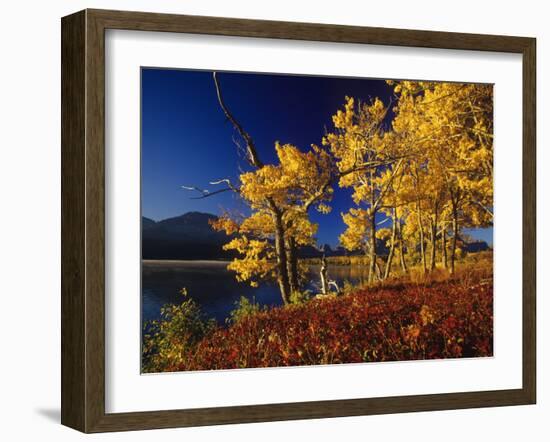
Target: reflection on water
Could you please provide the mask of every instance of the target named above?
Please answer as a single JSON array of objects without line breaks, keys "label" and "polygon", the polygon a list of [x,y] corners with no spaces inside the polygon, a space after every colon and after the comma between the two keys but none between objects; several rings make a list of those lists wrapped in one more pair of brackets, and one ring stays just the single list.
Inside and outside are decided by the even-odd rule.
[{"label": "reflection on water", "polygon": [[[179,304],[183,299],[179,292],[181,288],[186,287],[189,297],[193,298],[202,308],[206,315],[215,319],[222,325],[239,298],[244,295],[250,299],[254,297],[256,302],[262,305],[274,306],[282,303],[279,291],[275,282],[262,283],[258,288],[252,288],[248,284],[236,282],[234,273],[226,269],[227,262],[205,261],[144,261],[142,267],[142,319],[146,321],[160,318],[160,308],[165,304]],[[366,281],[368,271],[366,267],[358,266],[329,266],[329,278],[342,287],[345,281],[356,284]],[[310,266],[308,270],[310,283],[307,288],[318,292],[318,284],[319,266]]]}]

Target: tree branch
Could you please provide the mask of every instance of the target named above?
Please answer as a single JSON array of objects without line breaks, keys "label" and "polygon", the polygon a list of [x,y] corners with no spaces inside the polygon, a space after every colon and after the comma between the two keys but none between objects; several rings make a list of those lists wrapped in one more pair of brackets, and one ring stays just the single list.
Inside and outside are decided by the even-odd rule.
[{"label": "tree branch", "polygon": [[209,183],[212,185],[217,185],[222,183],[226,183],[228,188],[231,190],[232,190],[237,193],[241,192],[240,191],[240,189],[233,185],[229,179],[227,178],[223,179],[222,179],[215,181]]},{"label": "tree branch", "polygon": [[494,219],[494,215],[492,211],[478,200],[472,199],[472,202],[480,207],[490,216],[491,220],[493,220]]},{"label": "tree branch", "polygon": [[231,122],[233,126],[246,143],[246,149],[249,163],[254,167],[258,168],[262,168],[264,165],[260,159],[253,140],[251,137],[238,122],[225,104],[216,72],[213,72],[213,77],[216,89],[218,101],[227,119]]},{"label": "tree branch", "polygon": [[200,193],[202,195],[197,197],[192,197],[189,199],[202,199],[210,197],[227,191],[234,191],[234,189],[229,187],[221,189],[211,192],[210,191],[206,189],[202,189],[195,186],[180,186],[185,190],[192,191],[196,191]]}]

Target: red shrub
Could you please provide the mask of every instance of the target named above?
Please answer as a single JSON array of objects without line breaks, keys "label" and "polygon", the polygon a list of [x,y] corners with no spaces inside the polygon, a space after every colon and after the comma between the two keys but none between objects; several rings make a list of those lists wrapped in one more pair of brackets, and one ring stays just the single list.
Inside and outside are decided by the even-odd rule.
[{"label": "red shrub", "polygon": [[345,296],[310,301],[304,304],[275,308],[248,316],[227,328],[217,328],[202,339],[197,346],[187,350],[177,366],[169,367],[167,371],[223,369],[384,361],[491,356],[493,349],[493,285],[477,285],[467,288],[462,285],[448,282],[436,284],[430,287],[414,286],[359,291]]}]

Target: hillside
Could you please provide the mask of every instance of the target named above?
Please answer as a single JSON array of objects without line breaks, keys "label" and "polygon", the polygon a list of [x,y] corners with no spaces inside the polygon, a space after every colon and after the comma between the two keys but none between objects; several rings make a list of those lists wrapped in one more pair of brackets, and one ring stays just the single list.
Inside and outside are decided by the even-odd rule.
[{"label": "hillside", "polygon": [[197,212],[189,212],[182,215],[156,222],[146,217],[142,217],[142,259],[228,259],[232,256],[221,249],[223,244],[227,242],[227,236],[223,233],[214,231],[210,226],[209,221],[217,219],[215,215]]}]

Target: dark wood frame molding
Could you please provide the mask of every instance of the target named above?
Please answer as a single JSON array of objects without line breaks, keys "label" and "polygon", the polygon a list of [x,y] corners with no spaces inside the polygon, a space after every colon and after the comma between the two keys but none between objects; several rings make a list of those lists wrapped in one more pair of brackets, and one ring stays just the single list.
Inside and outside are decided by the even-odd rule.
[{"label": "dark wood frame molding", "polygon": [[[536,40],[532,38],[300,23],[99,10],[85,10],[62,18],[62,342],[62,424],[84,432],[96,432],[316,418],[529,404],[536,402],[536,85]],[[105,86],[104,81],[105,29],[120,29],[285,39],[520,53],[523,58],[523,385],[521,389],[292,403],[108,414],[105,410],[105,305],[104,301],[105,191]]]}]

